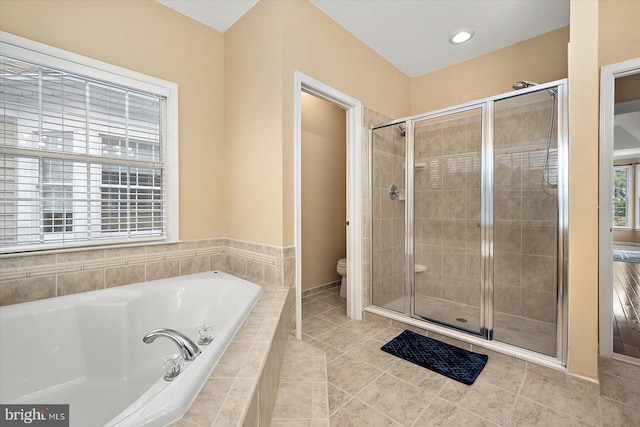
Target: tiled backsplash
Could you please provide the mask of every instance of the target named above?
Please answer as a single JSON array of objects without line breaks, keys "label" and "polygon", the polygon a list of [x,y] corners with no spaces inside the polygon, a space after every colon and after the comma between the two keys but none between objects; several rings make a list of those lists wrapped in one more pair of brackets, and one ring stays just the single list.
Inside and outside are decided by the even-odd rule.
[{"label": "tiled backsplash", "polygon": [[0,258],[0,306],[129,284],[214,270],[221,270],[255,282],[282,287],[293,287],[295,283],[295,248],[265,245],[223,238],[176,243],[66,252],[51,254],[28,255]]}]

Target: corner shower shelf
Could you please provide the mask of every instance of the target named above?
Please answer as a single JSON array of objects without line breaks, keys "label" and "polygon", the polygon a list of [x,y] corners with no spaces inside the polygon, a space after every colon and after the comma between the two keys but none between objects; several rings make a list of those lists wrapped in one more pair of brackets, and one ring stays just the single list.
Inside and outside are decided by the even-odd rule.
[{"label": "corner shower shelf", "polygon": [[427,169],[427,163],[425,162],[417,162],[419,163],[415,163],[414,166],[415,170]]}]

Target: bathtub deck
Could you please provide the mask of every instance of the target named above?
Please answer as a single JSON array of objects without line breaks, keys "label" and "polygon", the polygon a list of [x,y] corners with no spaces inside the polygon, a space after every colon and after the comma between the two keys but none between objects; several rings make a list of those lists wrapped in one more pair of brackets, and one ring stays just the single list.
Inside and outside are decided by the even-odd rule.
[{"label": "bathtub deck", "polygon": [[259,283],[264,287],[263,293],[220,360],[194,402],[182,418],[171,425],[180,427],[211,426],[249,426],[268,425],[275,402],[281,368],[287,341],[287,333],[289,326],[289,306],[293,292],[286,288],[279,288]]}]

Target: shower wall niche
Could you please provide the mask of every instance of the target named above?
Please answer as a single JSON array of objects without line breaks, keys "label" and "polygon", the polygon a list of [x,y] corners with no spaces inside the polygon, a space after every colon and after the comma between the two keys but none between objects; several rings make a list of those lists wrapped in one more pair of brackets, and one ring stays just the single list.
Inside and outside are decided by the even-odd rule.
[{"label": "shower wall niche", "polygon": [[[566,84],[563,80],[372,127],[372,264],[371,305],[406,316],[466,332],[492,341],[530,350],[565,362],[566,310],[564,299],[565,271],[564,243],[566,231]],[[390,187],[394,184],[401,190],[395,199]],[[406,137],[402,134],[400,123],[406,128]]]}]

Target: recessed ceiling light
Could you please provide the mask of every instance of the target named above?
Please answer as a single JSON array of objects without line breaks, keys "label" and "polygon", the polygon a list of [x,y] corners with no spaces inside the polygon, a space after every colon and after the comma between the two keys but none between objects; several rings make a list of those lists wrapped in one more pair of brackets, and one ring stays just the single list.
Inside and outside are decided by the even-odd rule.
[{"label": "recessed ceiling light", "polygon": [[457,31],[450,36],[449,40],[451,43],[458,44],[463,43],[467,41],[472,38],[475,34],[473,30],[466,29],[462,29]]}]

